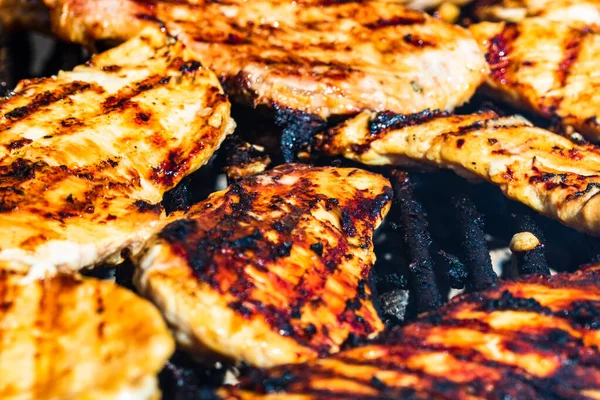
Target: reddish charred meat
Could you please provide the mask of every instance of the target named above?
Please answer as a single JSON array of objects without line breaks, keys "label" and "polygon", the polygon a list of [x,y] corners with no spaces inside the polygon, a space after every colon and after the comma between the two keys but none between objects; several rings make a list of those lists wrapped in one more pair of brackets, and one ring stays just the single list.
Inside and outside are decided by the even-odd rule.
[{"label": "reddish charred meat", "polygon": [[499,186],[508,197],[515,199],[542,213],[576,229],[598,236],[600,232],[600,150],[595,146],[588,144],[577,144],[564,137],[534,126],[521,117],[499,117],[493,112],[451,116],[438,112],[430,112],[413,115],[397,115],[390,113],[374,113],[364,112],[325,133],[318,135],[315,147],[328,154],[338,155],[370,165],[391,165],[447,168],[470,179],[484,179]]},{"label": "reddish charred meat", "polygon": [[219,393],[223,399],[396,399],[400,398],[423,399],[600,399],[600,333],[600,268],[594,265],[574,274],[560,274],[550,277],[530,277],[522,281],[502,282],[488,290],[455,298],[446,306],[435,312],[423,316],[415,322],[386,334],[375,342],[323,359],[251,373],[238,387],[222,388]]},{"label": "reddish charred meat", "polygon": [[234,99],[252,105],[273,107],[283,119],[291,113],[294,118],[311,119],[317,125],[331,115],[355,113],[364,109],[391,110],[402,113],[418,112],[428,108],[449,110],[467,101],[482,81],[485,62],[472,37],[463,28],[446,24],[423,13],[405,8],[397,2],[304,0],[299,2],[285,0],[231,1],[227,2],[161,1],[47,0],[52,12],[53,29],[60,37],[83,43],[101,39],[127,39],[148,24],[161,24],[196,51],[207,65],[214,69]]},{"label": "reddish charred meat", "polygon": [[215,75],[201,65],[182,43],[150,27],[138,37],[118,47],[96,56],[86,64],[54,77],[21,82],[10,97],[0,100],[0,224],[3,233],[0,239],[0,259],[35,268],[55,268],[75,270],[104,262],[115,263],[121,259],[121,251],[128,247],[134,249],[153,232],[164,213],[160,203],[164,192],[172,188],[186,175],[196,170],[208,160],[234,126],[229,114],[230,106]]},{"label": "reddish charred meat", "polygon": [[374,259],[372,235],[390,206],[392,192],[389,182],[381,176],[357,169],[343,168],[319,168],[296,164],[286,164],[266,173],[241,180],[222,192],[217,192],[168,225],[149,242],[136,260],[137,268],[135,283],[140,292],[157,304],[174,330],[179,343],[193,353],[215,354],[262,367],[301,361],[336,352],[348,337],[374,337],[384,328],[373,303],[369,280]]},{"label": "reddish charred meat", "polygon": [[600,77],[596,72],[596,66],[600,56],[600,28],[595,24],[587,25],[583,23],[568,24],[539,17],[528,19],[518,23],[482,23],[471,26],[471,30],[485,53],[490,69],[490,73],[487,79],[487,89],[490,95],[519,107],[523,107],[561,124],[568,131],[573,129],[592,141],[600,141],[600,98],[598,89],[600,85]]}]

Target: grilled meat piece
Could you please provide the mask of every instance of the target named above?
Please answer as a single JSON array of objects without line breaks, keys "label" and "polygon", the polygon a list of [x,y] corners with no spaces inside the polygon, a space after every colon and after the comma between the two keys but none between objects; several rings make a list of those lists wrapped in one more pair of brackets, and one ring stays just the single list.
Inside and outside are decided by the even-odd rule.
[{"label": "grilled meat piece", "polygon": [[266,371],[255,371],[242,381],[239,388],[227,387],[219,390],[223,399],[253,399],[258,398],[289,399],[392,399],[399,398],[422,399],[585,399],[600,398],[599,334],[600,318],[600,268],[594,265],[574,274],[560,274],[550,277],[530,277],[521,281],[501,282],[488,290],[459,297],[438,311],[425,315],[413,323],[384,335],[374,343],[304,364],[283,366]]},{"label": "grilled meat piece", "polygon": [[318,126],[331,115],[343,115],[364,110],[392,110],[402,113],[418,112],[427,109],[451,109],[467,101],[482,81],[485,62],[471,35],[460,27],[446,24],[418,11],[410,10],[394,2],[308,0],[297,2],[282,0],[232,1],[228,2],[114,1],[49,0],[54,31],[63,38],[83,43],[101,39],[126,39],[147,24],[161,24],[198,53],[206,64],[216,71],[228,92],[237,101],[255,106],[273,107],[280,116],[311,120]]},{"label": "grilled meat piece", "polygon": [[[0,24],[4,30],[10,30],[28,28],[45,31],[49,29],[49,11],[42,0],[0,0]],[[0,27],[0,32],[3,30]]]},{"label": "grilled meat piece", "polygon": [[364,112],[317,137],[315,147],[330,155],[338,155],[370,165],[389,165],[448,168],[469,179],[484,179],[500,187],[506,196],[521,202],[537,211],[576,229],[598,236],[600,231],[600,149],[590,144],[577,144],[566,138],[533,126],[522,117],[499,117],[493,112],[449,116],[439,112],[428,112],[415,115],[402,115]]},{"label": "grilled meat piece", "polygon": [[22,81],[11,98],[0,100],[0,193],[0,225],[4,233],[0,239],[0,260],[8,260],[33,267],[75,270],[103,262],[118,262],[123,248],[133,248],[149,236],[163,214],[160,203],[163,193],[177,184],[182,177],[203,165],[235,126],[229,115],[230,106],[215,75],[201,65],[182,44],[154,29],[150,29],[137,38],[94,58],[85,65],[51,78]]},{"label": "grilled meat piece", "polygon": [[532,18],[519,23],[482,23],[471,26],[471,30],[474,34],[486,55],[491,71],[487,79],[487,88],[491,95],[519,107],[523,107],[562,124],[567,129],[573,128],[589,139],[596,141],[600,140],[600,98],[597,93],[600,85],[600,78],[596,72],[596,66],[600,52],[600,28],[596,25],[571,25],[559,22],[549,21],[543,18]]},{"label": "grilled meat piece", "polygon": [[517,22],[530,17],[542,17],[546,19],[562,22],[571,22],[600,23],[600,0],[484,0],[480,0],[475,2],[474,10],[476,15],[480,20],[503,21]]},{"label": "grilled meat piece", "polygon": [[13,269],[4,262],[0,268],[0,399],[72,399],[154,399],[159,397],[156,376],[174,350],[174,342],[158,310],[145,300],[110,282],[70,275],[58,275],[31,282],[25,270]]},{"label": "grilled meat piece", "polygon": [[343,168],[319,168],[296,164],[286,164],[263,174],[243,179],[192,207],[187,215],[169,224],[149,242],[136,261],[137,268],[134,282],[141,293],[157,304],[174,330],[179,343],[193,352],[207,357],[216,354],[262,367],[301,361],[338,351],[342,343],[349,337],[374,337],[384,328],[373,303],[369,278],[374,259],[372,235],[391,205],[392,190],[388,181],[381,176],[357,169]]}]

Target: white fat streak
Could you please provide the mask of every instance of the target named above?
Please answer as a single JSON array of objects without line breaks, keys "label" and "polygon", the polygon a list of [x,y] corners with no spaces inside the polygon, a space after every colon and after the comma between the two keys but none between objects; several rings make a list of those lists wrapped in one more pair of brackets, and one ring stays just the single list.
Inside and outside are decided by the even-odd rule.
[{"label": "white fat streak", "polygon": [[44,136],[49,135],[51,132],[45,129],[35,126],[37,127],[29,127],[25,132],[23,135],[23,138],[28,139],[35,141],[43,137]]}]

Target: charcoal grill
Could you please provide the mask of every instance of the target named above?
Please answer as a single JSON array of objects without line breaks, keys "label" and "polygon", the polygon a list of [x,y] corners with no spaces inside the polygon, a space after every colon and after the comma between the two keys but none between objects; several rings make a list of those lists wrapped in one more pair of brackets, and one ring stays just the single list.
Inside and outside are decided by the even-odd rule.
[{"label": "charcoal grill", "polygon": [[[600,260],[600,241],[548,219],[504,197],[498,188],[486,183],[470,183],[449,172],[426,173],[388,168],[371,168],[360,166],[387,175],[395,187],[395,199],[390,213],[376,234],[375,247],[378,259],[373,272],[374,291],[379,298],[381,311],[387,325],[397,326],[413,319],[420,313],[437,309],[460,291],[480,290],[490,286],[499,278],[510,279],[529,274],[549,274],[553,271],[573,271],[583,264]],[[295,143],[294,129],[305,129],[308,125],[323,128],[312,121],[279,121],[275,124],[268,118],[261,119],[244,109],[234,109],[234,117],[238,123],[238,130],[205,167],[185,179],[165,196],[164,205],[168,212],[186,208],[226,185],[223,168],[256,159],[271,159],[271,166],[281,163],[289,154],[289,143]],[[4,34],[0,31],[0,96],[8,93],[20,79],[53,74],[62,69],[69,69],[85,60],[88,54],[80,47],[24,33]],[[223,364],[203,366],[182,354],[176,353],[159,376],[164,398],[181,399],[211,398],[211,389],[243,371],[244,365],[234,367]],[[132,267],[126,263],[113,270],[101,269],[89,273],[103,278],[116,277],[116,282],[133,290],[130,280]],[[507,250],[514,233],[527,232],[537,239],[537,245],[511,253]],[[485,107],[492,107],[500,113],[511,113],[515,110],[486,103],[477,97],[457,112],[468,112]],[[263,154],[242,153],[230,156],[244,140],[261,145]],[[345,160],[316,158],[309,161],[316,164],[331,164],[340,166],[357,165]],[[544,120],[535,123],[544,126]]]}]

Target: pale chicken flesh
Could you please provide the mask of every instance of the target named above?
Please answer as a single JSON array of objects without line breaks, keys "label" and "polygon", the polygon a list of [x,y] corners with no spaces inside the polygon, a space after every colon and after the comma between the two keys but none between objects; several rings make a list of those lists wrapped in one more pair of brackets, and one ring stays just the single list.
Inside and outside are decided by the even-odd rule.
[{"label": "pale chicken flesh", "polygon": [[573,129],[592,141],[600,141],[600,75],[596,73],[598,60],[600,55],[600,28],[595,24],[567,24],[562,22],[552,21],[540,17],[528,19],[518,23],[480,23],[469,27],[486,55],[490,70],[486,87],[491,96],[517,106],[526,108],[562,125],[568,133]]},{"label": "pale chicken flesh", "polygon": [[471,399],[600,399],[600,368],[598,364],[600,339],[600,271],[597,265],[572,274],[564,273],[549,277],[530,277],[521,281],[499,282],[491,289],[454,298],[448,305],[405,326],[387,333],[375,342],[322,359],[314,360],[307,363],[277,367],[266,371],[252,371],[238,386],[219,389],[221,399],[293,399],[298,400],[321,399]]},{"label": "pale chicken flesh", "polygon": [[480,20],[503,21],[517,22],[529,17],[542,17],[546,19],[566,23],[580,22],[600,24],[600,0],[492,0],[481,0],[475,2],[474,10],[476,15]]},{"label": "pale chicken flesh", "polygon": [[59,275],[31,281],[26,270],[10,267],[4,262],[0,268],[0,398],[7,400],[49,400],[53,399],[94,400],[132,399],[147,400],[160,398],[156,376],[174,350],[175,344],[160,313],[152,304],[129,291],[110,282],[73,275]]},{"label": "pale chicken flesh", "polygon": [[0,226],[3,232],[0,242],[0,259],[36,269],[41,273],[48,269],[76,270],[104,262],[117,263],[124,249],[134,250],[156,227],[165,212],[160,204],[164,192],[172,188],[187,174],[197,169],[208,160],[234,126],[229,114],[230,106],[215,75],[201,65],[197,58],[180,42],[151,27],[138,37],[118,47],[96,56],[86,64],[54,77],[22,81],[8,98],[0,100],[0,194]]},{"label": "pale chicken flesh", "polygon": [[47,0],[52,12],[53,31],[61,37],[72,41],[84,43],[102,39],[126,40],[148,24],[157,24],[165,27],[199,54],[204,62],[215,71],[234,100],[254,106],[270,107],[284,117],[314,118],[316,124],[332,115],[355,113],[365,109],[394,111],[404,113],[418,112],[428,108],[449,110],[467,101],[482,81],[485,62],[471,35],[461,27],[446,24],[419,11],[407,9],[397,2],[308,0],[296,2],[285,0],[232,1],[228,2],[164,1],[147,2],[127,1]]},{"label": "pale chicken flesh", "polygon": [[134,282],[137,288],[160,308],[173,330],[180,345],[205,360],[215,357],[232,359],[263,367],[301,361],[336,352],[348,337],[375,337],[384,327],[373,302],[370,278],[374,259],[372,234],[389,209],[392,193],[389,182],[382,176],[357,169],[324,167],[320,168],[297,164],[286,164],[260,175],[243,179],[192,207],[185,216],[179,217],[151,239],[135,261],[137,267]]},{"label": "pale chicken flesh", "polygon": [[537,211],[576,229],[596,236],[600,234],[600,149],[590,144],[577,144],[566,138],[533,126],[522,117],[500,117],[491,111],[467,115],[447,115],[441,112],[430,112],[407,116],[388,113],[363,113],[316,137],[314,147],[330,155],[339,155],[369,165],[419,166],[450,169],[470,179],[488,181],[496,185],[509,197],[523,203]]}]

